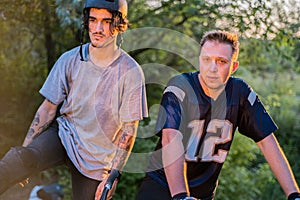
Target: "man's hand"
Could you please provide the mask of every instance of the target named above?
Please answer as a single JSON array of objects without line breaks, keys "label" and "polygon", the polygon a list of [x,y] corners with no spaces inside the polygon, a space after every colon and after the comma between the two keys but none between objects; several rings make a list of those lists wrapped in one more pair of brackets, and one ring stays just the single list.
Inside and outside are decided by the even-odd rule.
[{"label": "man's hand", "polygon": [[[119,177],[120,177],[120,173],[116,170],[112,170],[112,172],[107,176],[103,180],[98,186],[95,195],[95,200],[100,200],[101,195],[103,195],[103,192],[106,190],[104,189],[109,189],[107,196],[107,200],[111,199],[114,193],[115,192]],[[106,188],[107,187],[109,188]]]}]

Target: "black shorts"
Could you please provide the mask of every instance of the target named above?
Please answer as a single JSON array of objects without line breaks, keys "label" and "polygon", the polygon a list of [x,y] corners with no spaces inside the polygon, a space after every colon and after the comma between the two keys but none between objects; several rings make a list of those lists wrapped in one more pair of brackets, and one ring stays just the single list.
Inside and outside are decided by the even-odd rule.
[{"label": "black shorts", "polygon": [[138,192],[136,200],[171,200],[172,198],[169,190],[168,187],[166,187],[160,184],[149,176],[147,175],[146,175],[143,180]]}]

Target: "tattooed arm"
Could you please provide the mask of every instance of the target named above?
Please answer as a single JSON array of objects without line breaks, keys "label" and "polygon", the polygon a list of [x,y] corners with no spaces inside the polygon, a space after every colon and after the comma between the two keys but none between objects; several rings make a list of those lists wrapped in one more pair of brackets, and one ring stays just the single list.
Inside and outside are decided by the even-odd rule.
[{"label": "tattooed arm", "polygon": [[120,170],[123,168],[127,161],[133,147],[137,132],[138,125],[138,121],[133,121],[135,122],[130,122],[124,123],[120,131],[122,131],[121,132],[118,144],[118,148],[115,156],[113,160],[112,169],[115,169]]},{"label": "tattooed arm", "polygon": [[[120,136],[118,144],[118,148],[112,164],[112,170],[119,170],[120,172],[125,165],[128,159],[130,154],[133,147],[137,132],[138,125],[138,121],[135,121],[131,122],[123,123],[122,127],[120,131]],[[108,176],[99,184],[95,194],[95,199],[99,199],[103,190],[105,184],[107,180]],[[109,198],[108,199],[112,196],[116,188],[116,186],[117,182],[115,181],[112,188],[109,192],[108,196]]]},{"label": "tattooed arm", "polygon": [[43,103],[41,104],[36,113],[33,121],[30,127],[23,143],[23,146],[27,146],[34,138],[48,128],[55,116],[57,108],[57,105],[53,104],[53,103],[46,99],[45,99]]}]

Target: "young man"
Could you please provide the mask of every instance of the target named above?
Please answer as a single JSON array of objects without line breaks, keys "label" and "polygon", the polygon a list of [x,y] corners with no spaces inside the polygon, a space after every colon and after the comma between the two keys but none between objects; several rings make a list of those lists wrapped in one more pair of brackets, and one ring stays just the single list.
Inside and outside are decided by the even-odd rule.
[{"label": "young man", "polygon": [[195,199],[212,200],[215,194],[218,177],[231,145],[236,128],[243,134],[253,139],[261,150],[278,180],[289,200],[300,198],[299,190],[288,162],[273,133],[277,128],[253,90],[242,80],[230,76],[238,68],[238,56],[239,44],[237,35],[223,31],[212,31],[205,34],[200,44],[199,68],[200,72],[185,73],[172,78],[165,89],[162,99],[156,130],[160,140],[155,151],[150,158],[148,171],[141,185],[137,198],[139,200]]},{"label": "young man", "polygon": [[[117,35],[127,29],[128,22],[127,17],[127,4],[125,0],[86,0],[83,12],[84,16],[83,20],[84,26],[88,31],[90,42],[65,53],[59,58],[40,91],[45,98],[37,112],[25,139],[22,147],[11,148],[0,162],[0,193],[4,192],[7,188],[34,173],[60,164],[65,163],[70,167],[72,177],[73,199],[84,200],[99,199],[110,170],[121,170],[125,163],[133,146],[139,121],[147,115],[144,75],[139,65],[126,53],[117,46]],[[57,108],[61,102],[60,116],[56,117]]]}]

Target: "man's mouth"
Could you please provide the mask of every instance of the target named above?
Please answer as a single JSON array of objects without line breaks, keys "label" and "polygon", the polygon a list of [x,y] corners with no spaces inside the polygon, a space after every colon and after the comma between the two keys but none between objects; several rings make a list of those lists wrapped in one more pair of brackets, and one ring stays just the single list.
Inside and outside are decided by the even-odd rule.
[{"label": "man's mouth", "polygon": [[210,80],[214,80],[212,81],[217,80],[218,80],[218,77],[208,76],[206,77]]},{"label": "man's mouth", "polygon": [[101,39],[105,37],[105,35],[101,33],[94,33],[93,35],[95,39]]}]

